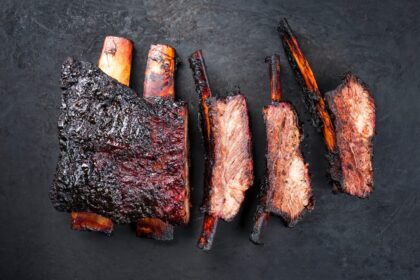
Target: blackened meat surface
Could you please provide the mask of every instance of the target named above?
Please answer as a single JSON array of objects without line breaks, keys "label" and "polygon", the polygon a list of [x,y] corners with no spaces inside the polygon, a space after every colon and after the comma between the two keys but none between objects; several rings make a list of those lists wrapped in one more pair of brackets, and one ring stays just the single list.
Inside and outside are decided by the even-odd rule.
[{"label": "blackened meat surface", "polygon": [[333,91],[326,93],[326,97],[329,107],[333,114],[338,148],[339,163],[332,164],[332,166],[340,166],[332,170],[331,174],[332,180],[339,182],[338,186],[343,192],[363,198],[368,196],[373,190],[373,171],[372,162],[373,152],[372,141],[375,131],[375,106],[373,98],[368,88],[354,75],[350,73],[345,76],[343,83],[338,88]]},{"label": "blackened meat surface", "polygon": [[140,98],[131,90],[105,74],[98,68],[89,63],[76,61],[70,58],[63,63],[61,85],[63,91],[61,111],[58,124],[59,130],[60,152],[56,175],[50,193],[50,197],[56,209],[64,211],[85,211],[97,213],[121,223],[135,222],[142,217],[158,218],[168,222],[182,224],[189,220],[187,179],[186,164],[186,131],[187,109],[184,103],[154,98],[146,100]]},{"label": "blackened meat surface", "polygon": [[285,102],[269,105],[264,110],[264,118],[266,126],[267,140],[267,153],[266,157],[267,163],[267,194],[266,203],[267,211],[280,215],[291,227],[295,224],[301,216],[304,211],[312,209],[313,205],[311,186],[308,171],[308,167],[305,163],[299,148],[301,140],[301,134],[296,113],[292,106]]},{"label": "blackened meat surface", "polygon": [[203,138],[204,142],[205,154],[205,164],[204,187],[204,203],[210,191],[209,186],[209,182],[211,178],[211,174],[212,170],[211,165],[211,151],[213,147],[211,144],[211,130],[210,126],[209,105],[207,101],[212,95],[208,76],[204,58],[202,51],[198,50],[191,55],[189,59],[190,65],[192,70],[197,92],[200,98],[200,121]]},{"label": "blackened meat surface", "polygon": [[210,215],[221,218],[227,221],[232,220],[237,213],[244,198],[244,193],[253,184],[253,163],[251,149],[251,137],[249,125],[249,120],[245,96],[240,95],[230,96],[223,100],[212,98],[208,99],[211,130],[211,141],[212,145],[211,154],[211,167],[212,169],[210,182],[209,193],[205,204],[206,210]]}]

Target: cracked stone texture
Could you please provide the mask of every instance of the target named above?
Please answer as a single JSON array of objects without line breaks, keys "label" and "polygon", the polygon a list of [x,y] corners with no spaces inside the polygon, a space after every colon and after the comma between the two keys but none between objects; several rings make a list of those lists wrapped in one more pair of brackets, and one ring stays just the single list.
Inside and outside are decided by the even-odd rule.
[{"label": "cracked stone texture", "polygon": [[[0,279],[233,279],[420,279],[420,273],[420,150],[417,144],[420,138],[420,89],[419,52],[420,6],[417,1],[257,1],[107,1],[23,1],[3,0],[0,9],[0,220],[3,228],[0,234]],[[59,84],[60,66],[68,55],[96,63],[105,35],[122,35],[133,40],[136,48],[132,76],[132,88],[141,93],[147,51],[151,43],[170,43],[176,48],[183,63],[177,74],[177,96],[190,104],[192,215],[189,227],[176,229],[175,241],[168,243],[136,238],[131,226],[118,226],[112,238],[95,233],[77,232],[69,230],[69,215],[54,210],[48,197],[58,155],[57,122],[60,94]],[[377,112],[377,136],[374,141],[375,191],[369,199],[361,200],[344,195],[333,195],[325,177],[327,166],[322,138],[311,125],[301,97],[301,92],[287,63],[276,29],[279,19],[286,16],[294,30],[317,78],[321,91],[325,92],[337,86],[343,73],[350,70],[361,77],[370,87],[375,97]],[[238,84],[248,100],[253,136],[256,180],[253,188],[247,192],[245,204],[237,218],[231,224],[220,223],[212,252],[204,253],[195,247],[202,220],[198,207],[202,199],[203,149],[197,118],[198,99],[186,58],[197,48],[203,48],[213,91],[221,96]],[[274,52],[281,53],[283,96],[295,105],[302,122],[305,135],[303,152],[310,166],[314,196],[316,200],[315,210],[293,229],[284,227],[280,219],[272,216],[266,231],[264,246],[255,246],[247,240],[256,204],[257,191],[264,174],[265,135],[261,108],[270,102],[268,72],[264,57]]]}]

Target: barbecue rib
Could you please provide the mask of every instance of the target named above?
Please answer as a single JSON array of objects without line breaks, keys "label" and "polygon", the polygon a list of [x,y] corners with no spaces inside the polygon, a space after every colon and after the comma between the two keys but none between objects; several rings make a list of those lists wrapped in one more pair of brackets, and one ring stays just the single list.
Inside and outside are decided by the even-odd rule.
[{"label": "barbecue rib", "polygon": [[[92,217],[101,215],[120,223],[136,222],[156,225],[160,223],[186,224],[189,218],[188,152],[187,147],[187,108],[185,103],[153,97],[146,100],[138,97],[133,91],[119,83],[91,64],[69,58],[63,65],[61,85],[63,92],[59,123],[60,155],[55,178],[50,193],[51,200],[57,209],[63,211],[74,211],[75,218],[83,212],[88,212]],[[118,43],[113,50],[107,51],[112,59],[118,51]],[[165,228],[163,225],[152,228]],[[161,219],[150,222],[146,220]]]},{"label": "barbecue rib", "polygon": [[337,138],[337,145],[339,156],[341,163],[341,169],[336,169],[335,172],[331,172],[331,177],[336,181],[340,181],[342,190],[347,193],[353,195],[363,198],[368,196],[373,190],[373,174],[372,159],[373,155],[372,140],[375,130],[375,106],[373,98],[368,88],[357,77],[350,73],[345,76],[343,83],[336,89],[325,94],[328,105],[334,116],[334,123],[336,128]]},{"label": "barbecue rib", "polygon": [[[133,43],[129,40],[125,38],[112,36],[107,36],[104,41],[103,47],[101,53],[98,63],[98,67],[104,72],[121,83],[127,86],[129,85],[131,70]],[[111,234],[113,229],[113,224],[112,220],[103,216],[94,213],[84,212],[72,212],[71,217],[71,229],[76,230],[86,230],[102,232],[107,234]]]},{"label": "barbecue rib", "polygon": [[[314,124],[322,128],[325,142],[329,153],[328,157],[330,166],[330,177],[333,184],[333,190],[339,190],[363,198],[367,197],[373,189],[372,160],[373,153],[372,148],[372,140],[375,124],[375,105],[367,87],[361,84],[359,80],[351,75],[347,75],[343,84],[337,89],[328,95],[328,104],[335,119],[335,128],[330,117],[323,98],[318,88],[315,78],[307,60],[304,56],[292,31],[286,19],[278,25],[278,30],[282,39],[283,45],[289,61],[304,92],[304,96],[309,109],[313,115]],[[366,130],[362,133],[357,130],[362,127]],[[359,113],[360,117],[355,118]]]},{"label": "barbecue rib", "polygon": [[301,132],[299,127],[297,115],[292,105],[286,102],[280,102],[281,98],[280,59],[278,55],[273,55],[266,60],[269,64],[269,68],[272,104],[264,108],[263,113],[266,126],[267,139],[266,172],[266,180],[261,190],[260,197],[260,201],[255,218],[255,222],[253,230],[250,237],[251,241],[258,244],[262,243],[261,238],[262,231],[269,218],[269,213],[273,213],[281,216],[289,226],[294,226],[304,212],[313,208],[313,203],[311,187],[308,171],[308,167],[305,163],[299,148],[301,140]]},{"label": "barbecue rib", "polygon": [[283,19],[278,27],[278,30],[282,39],[284,48],[291,66],[294,71],[296,77],[304,92],[304,99],[310,112],[312,113],[313,123],[316,126],[321,127],[326,145],[329,152],[333,152],[336,148],[335,131],[330,117],[325,106],[324,100],[320,92],[312,70],[308,62],[304,56],[292,31],[286,19]]},{"label": "barbecue rib", "polygon": [[[146,67],[144,83],[143,97],[152,101],[163,98],[174,102],[175,98],[175,87],[174,76],[176,68],[176,53],[174,48],[168,45],[152,45],[148,53],[147,63]],[[173,228],[171,224],[157,218],[147,218],[138,219],[136,232],[137,236],[151,238],[159,240],[173,240]],[[186,210],[187,220],[189,220],[189,210],[190,206],[189,201],[190,191],[189,184],[188,131],[188,111],[184,115],[184,152],[183,156],[184,164],[183,168],[185,184],[185,192],[184,207]]]},{"label": "barbecue rib", "polygon": [[189,59],[196,85],[196,90],[200,97],[201,116],[206,149],[206,183],[205,195],[202,209],[205,213],[201,235],[198,242],[198,246],[205,250],[211,249],[219,217],[226,221],[231,221],[237,213],[244,198],[245,191],[253,184],[253,165],[251,149],[251,136],[249,126],[249,119],[245,97],[239,94],[230,96],[223,100],[218,100],[211,95],[204,59],[201,51],[196,51]]}]

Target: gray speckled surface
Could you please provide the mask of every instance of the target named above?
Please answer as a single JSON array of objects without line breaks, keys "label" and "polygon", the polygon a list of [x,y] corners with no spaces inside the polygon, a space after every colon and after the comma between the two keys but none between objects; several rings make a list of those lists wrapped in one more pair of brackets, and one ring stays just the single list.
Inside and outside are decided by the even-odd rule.
[{"label": "gray speckled surface", "polygon": [[[210,1],[200,3],[196,1],[23,1],[3,0],[0,6],[0,157],[0,269],[1,279],[335,279],[420,279],[420,205],[419,201],[420,173],[420,150],[417,144],[420,138],[420,58],[418,48],[420,44],[420,4],[416,1]],[[146,53],[151,43],[170,43],[176,48],[184,64],[177,73],[177,97],[190,103],[190,127],[192,162],[192,218],[189,228],[176,228],[176,241],[167,243],[135,238],[131,226],[118,226],[112,238],[93,233],[70,231],[68,215],[55,211],[48,198],[48,191],[54,174],[58,151],[56,124],[60,99],[58,83],[60,65],[68,55],[95,62],[98,57],[103,39],[108,34],[127,36],[134,41],[136,49],[131,87],[141,91]],[[213,250],[206,254],[195,247],[202,217],[198,209],[202,195],[203,149],[196,118],[198,101],[186,56],[198,48],[204,51],[213,90],[223,95],[225,91],[238,84],[248,99],[254,140],[256,186],[263,177],[265,140],[261,110],[269,101],[268,71],[263,58],[276,51],[281,54],[284,98],[293,102],[302,119],[306,137],[303,151],[310,165],[316,202],[315,209],[294,229],[285,228],[279,218],[271,217],[265,237],[266,246],[255,246],[247,240],[256,203],[256,187],[248,192],[245,206],[233,223],[220,223]],[[350,70],[359,75],[373,90],[377,107],[377,137],[375,141],[375,165],[376,189],[370,199],[361,200],[344,195],[333,195],[324,175],[326,171],[325,149],[320,135],[312,128],[300,97],[301,93],[286,60],[275,28],[280,17],[288,18],[315,73],[321,90],[326,91],[336,87],[343,72]]]}]

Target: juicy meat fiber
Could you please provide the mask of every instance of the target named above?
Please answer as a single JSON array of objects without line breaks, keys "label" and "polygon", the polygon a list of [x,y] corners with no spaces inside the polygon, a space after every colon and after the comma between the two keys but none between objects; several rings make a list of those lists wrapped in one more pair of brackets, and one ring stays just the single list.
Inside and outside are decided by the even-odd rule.
[{"label": "juicy meat fiber", "polygon": [[287,103],[283,102],[267,106],[264,110],[264,118],[266,126],[267,140],[267,182],[268,186],[267,199],[267,207],[269,211],[282,216],[287,223],[291,226],[295,224],[305,209],[312,209],[313,204],[311,188],[307,165],[304,161],[299,149],[301,138],[301,133],[298,124],[298,118],[292,106]]},{"label": "juicy meat fiber", "polygon": [[219,217],[227,221],[231,221],[237,213],[244,198],[244,193],[251,185],[253,181],[253,165],[251,149],[251,140],[247,107],[245,98],[242,95],[228,96],[225,100],[209,99],[209,107],[212,141],[213,147],[211,156],[212,160],[212,174],[210,182],[210,190],[208,200],[208,213],[214,216]]},{"label": "juicy meat fiber", "polygon": [[187,173],[185,161],[187,157],[186,140],[187,108],[183,102],[175,102],[158,98],[141,99],[133,91],[117,82],[89,63],[69,59],[63,64],[61,86],[63,91],[61,112],[59,118],[60,155],[55,178],[49,195],[57,210],[97,213],[120,223],[136,222],[140,218],[158,218],[171,223],[185,224],[189,219]]},{"label": "juicy meat fiber", "polygon": [[326,96],[329,107],[334,115],[338,148],[338,153],[341,167],[331,173],[333,180],[339,181],[343,192],[363,198],[368,196],[373,190],[373,174],[372,159],[373,155],[372,140],[375,130],[375,105],[371,94],[367,87],[355,76],[351,74],[346,74],[343,84],[333,91],[327,93]]}]

